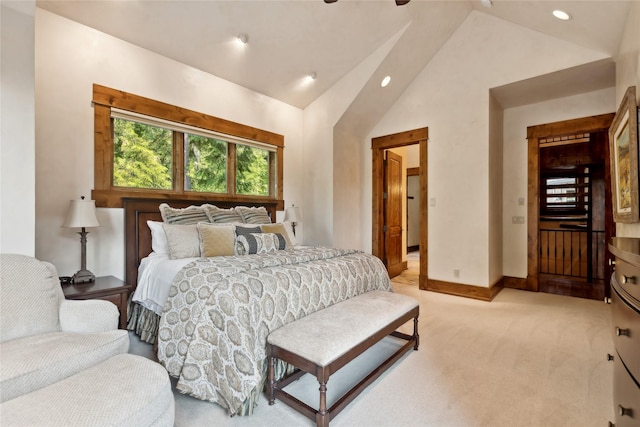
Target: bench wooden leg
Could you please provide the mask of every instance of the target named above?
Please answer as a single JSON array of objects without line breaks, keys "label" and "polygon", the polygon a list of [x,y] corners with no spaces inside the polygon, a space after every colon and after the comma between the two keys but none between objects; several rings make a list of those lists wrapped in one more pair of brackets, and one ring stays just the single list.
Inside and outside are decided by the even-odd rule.
[{"label": "bench wooden leg", "polygon": [[415,316],[414,319],[414,331],[413,335],[415,339],[414,350],[418,351],[419,343],[418,323],[418,316]]},{"label": "bench wooden leg", "polygon": [[316,415],[316,419],[317,427],[327,427],[329,424],[329,418],[327,410],[326,394],[327,390],[326,383],[319,381],[320,386],[319,389],[320,394],[319,409]]},{"label": "bench wooden leg", "polygon": [[269,393],[269,405],[273,405],[275,402],[275,358],[269,354],[268,359],[268,371]]}]

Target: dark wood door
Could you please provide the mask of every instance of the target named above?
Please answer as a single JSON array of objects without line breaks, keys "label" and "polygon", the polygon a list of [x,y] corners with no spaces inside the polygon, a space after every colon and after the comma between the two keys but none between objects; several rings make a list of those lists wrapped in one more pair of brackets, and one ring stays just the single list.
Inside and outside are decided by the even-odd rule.
[{"label": "dark wood door", "polygon": [[385,259],[388,272],[390,277],[394,277],[401,273],[403,269],[402,256],[402,206],[403,202],[402,191],[402,178],[403,174],[402,161],[402,157],[387,150],[384,171],[384,186],[386,196],[384,206],[384,220]]}]

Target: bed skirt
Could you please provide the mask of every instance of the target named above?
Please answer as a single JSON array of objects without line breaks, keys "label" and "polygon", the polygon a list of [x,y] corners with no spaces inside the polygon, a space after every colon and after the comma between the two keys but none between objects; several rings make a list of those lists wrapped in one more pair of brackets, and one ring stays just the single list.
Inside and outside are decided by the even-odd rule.
[{"label": "bed skirt", "polygon": [[135,332],[139,336],[142,341],[152,344],[155,344],[157,339],[160,316],[154,312],[134,302],[130,299],[128,303],[128,310],[127,329]]}]

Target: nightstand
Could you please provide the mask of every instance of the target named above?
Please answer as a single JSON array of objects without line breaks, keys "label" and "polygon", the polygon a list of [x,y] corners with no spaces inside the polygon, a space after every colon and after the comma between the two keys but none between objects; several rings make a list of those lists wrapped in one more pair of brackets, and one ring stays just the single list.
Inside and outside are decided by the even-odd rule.
[{"label": "nightstand", "polygon": [[62,288],[66,299],[73,300],[77,300],[98,299],[110,301],[116,305],[120,312],[120,318],[119,327],[126,330],[127,316],[127,303],[130,291],[133,290],[125,282],[113,276],[104,276],[96,278],[94,282],[74,284],[63,284]]}]

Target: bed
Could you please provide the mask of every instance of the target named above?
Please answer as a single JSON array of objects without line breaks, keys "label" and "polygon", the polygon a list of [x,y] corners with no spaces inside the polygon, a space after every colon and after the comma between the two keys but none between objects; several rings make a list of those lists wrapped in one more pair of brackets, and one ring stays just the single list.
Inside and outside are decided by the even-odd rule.
[{"label": "bed", "polygon": [[[328,306],[372,290],[392,291],[386,268],[378,258],[360,251],[334,248],[297,246],[288,241],[282,243],[281,233],[269,233],[271,223],[261,225],[266,231],[242,235],[243,224],[234,224],[234,247],[239,251],[242,243],[249,254],[186,258],[164,261],[152,250],[151,231],[146,221],[163,221],[159,211],[162,200],[126,199],[125,203],[126,269],[127,283],[134,286],[154,269],[160,268],[166,297],[152,289],[144,291],[154,297],[147,301],[141,289],[136,289],[130,307],[129,327],[148,342],[157,339],[158,358],[172,376],[178,378],[177,389],[196,398],[217,403],[227,409],[230,415],[247,415],[251,413],[263,388],[266,371],[266,339],[270,331]],[[266,210],[271,219],[275,218],[275,203],[241,204],[249,208]],[[230,201],[203,201],[202,204],[214,205],[222,209],[236,208],[237,204]],[[178,209],[196,205],[193,201],[171,202],[171,207]],[[206,240],[201,233],[201,251],[209,253],[204,244]],[[211,225],[199,223],[198,230],[213,229]],[[226,229],[224,225],[216,228],[216,237]],[[287,367],[282,365],[277,373],[282,374]],[[249,237],[257,242],[248,245]],[[217,237],[218,242],[227,240]]]}]

